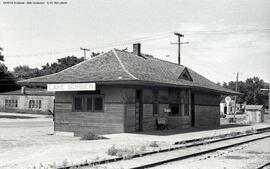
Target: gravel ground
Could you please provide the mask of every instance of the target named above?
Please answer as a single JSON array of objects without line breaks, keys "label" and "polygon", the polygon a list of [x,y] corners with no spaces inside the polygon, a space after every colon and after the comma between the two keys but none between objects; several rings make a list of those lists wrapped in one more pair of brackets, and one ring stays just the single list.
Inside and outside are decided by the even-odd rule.
[{"label": "gravel ground", "polygon": [[[38,166],[41,164],[46,165],[55,163],[59,165],[65,162],[74,163],[78,163],[86,160],[91,161],[98,159],[111,158],[113,157],[106,154],[107,150],[114,144],[117,148],[125,148],[134,149],[139,148],[142,146],[146,146],[146,151],[153,150],[148,145],[153,141],[157,141],[159,145],[159,148],[171,146],[172,142],[204,136],[212,136],[233,131],[244,130],[248,128],[265,127],[270,125],[262,124],[255,126],[249,126],[202,131],[186,130],[188,131],[168,130],[155,132],[135,133],[126,133],[107,135],[105,136],[110,139],[86,141],[76,137],[54,135],[52,118],[48,116],[44,115],[5,113],[0,113],[0,133],[0,169],[32,168],[34,166]],[[11,115],[35,117],[33,118],[21,118],[16,119],[12,118],[2,118],[5,116],[7,117]]]},{"label": "gravel ground", "polygon": [[153,168],[160,169],[177,169],[181,168],[186,169],[253,169],[265,163],[270,161],[270,138],[265,139],[254,142],[225,150],[223,150],[213,153],[181,161],[169,163],[161,166],[155,167]]}]

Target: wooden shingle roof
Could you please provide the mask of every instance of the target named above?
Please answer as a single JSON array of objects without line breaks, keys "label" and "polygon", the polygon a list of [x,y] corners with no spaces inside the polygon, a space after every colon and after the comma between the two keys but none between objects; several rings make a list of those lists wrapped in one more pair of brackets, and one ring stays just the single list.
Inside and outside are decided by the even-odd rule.
[{"label": "wooden shingle roof", "polygon": [[[176,87],[201,88],[201,89],[210,90],[221,93],[232,94],[238,94],[238,93],[228,89],[223,88],[214,83],[190,69],[184,66],[155,58],[146,56],[139,56],[132,53],[114,49],[89,60],[87,60],[60,72],[49,75],[29,79],[18,82],[24,85],[32,85],[52,83],[68,83],[91,82],[95,82],[98,84],[104,84],[108,83],[113,84],[133,84],[158,85]],[[179,78],[179,77],[184,70],[188,72],[191,77],[192,81]]]}]

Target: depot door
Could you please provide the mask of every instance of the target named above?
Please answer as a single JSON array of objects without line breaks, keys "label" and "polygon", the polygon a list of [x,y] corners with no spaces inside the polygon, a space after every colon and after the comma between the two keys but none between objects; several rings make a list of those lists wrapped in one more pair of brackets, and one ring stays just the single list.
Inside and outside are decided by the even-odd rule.
[{"label": "depot door", "polygon": [[191,126],[194,127],[195,125],[195,102],[194,104],[195,95],[193,94],[191,94]]},{"label": "depot door", "polygon": [[136,90],[135,108],[135,130],[138,131],[142,131],[143,129],[143,112],[142,97],[142,90]]}]

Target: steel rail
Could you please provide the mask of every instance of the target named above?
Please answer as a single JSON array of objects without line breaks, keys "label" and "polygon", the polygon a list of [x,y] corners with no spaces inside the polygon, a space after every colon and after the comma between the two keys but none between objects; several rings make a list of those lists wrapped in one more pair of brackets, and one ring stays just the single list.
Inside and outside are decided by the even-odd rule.
[{"label": "steel rail", "polygon": [[[199,146],[206,144],[210,144],[223,141],[245,137],[257,134],[261,134],[266,132],[270,132],[270,127],[268,127],[266,128],[258,129],[257,128],[255,133],[243,134],[236,136],[223,138],[209,141],[205,142],[201,142],[197,143],[196,142],[201,140],[202,138],[201,139],[197,139],[185,140],[187,144],[188,143],[195,142],[195,144],[186,145],[182,145],[177,147],[163,149],[158,151],[144,152],[146,153],[137,154],[131,157],[131,159],[149,155],[161,153],[178,150],[182,148],[187,148]],[[81,164],[77,164],[68,166],[57,167],[57,169],[69,169],[79,167],[95,166],[97,165],[106,164],[119,161],[125,159],[122,157],[117,157],[115,158],[98,161],[90,162],[86,162]],[[175,145],[180,144],[182,143],[180,142],[175,142]],[[208,140],[210,138],[209,136]],[[180,157],[179,160],[181,160]],[[270,137],[270,136],[266,136],[269,137]],[[186,157],[189,158],[191,157]],[[168,162],[163,162],[166,163]],[[175,159],[174,161],[176,161]]]},{"label": "steel rail", "polygon": [[[267,138],[270,138],[270,135],[266,136],[265,136],[249,140],[237,143],[224,146],[200,152],[191,154],[185,156],[177,157],[161,161],[152,163],[150,164],[142,165],[138,167],[129,168],[132,169],[140,169],[149,168],[161,165],[167,163],[182,160],[202,155],[209,153],[215,152],[216,151],[225,149],[237,146],[248,143],[259,140]],[[267,165],[263,166],[264,167]],[[261,167],[260,169],[262,169]]]},{"label": "steel rail", "polygon": [[270,161],[258,167],[257,169],[264,169],[265,167],[270,165]]}]

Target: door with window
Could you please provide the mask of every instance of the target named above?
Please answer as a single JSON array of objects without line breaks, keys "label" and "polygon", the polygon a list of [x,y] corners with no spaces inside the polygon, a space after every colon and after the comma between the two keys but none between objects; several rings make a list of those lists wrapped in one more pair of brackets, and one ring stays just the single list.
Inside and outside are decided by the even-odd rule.
[{"label": "door with window", "polygon": [[142,97],[142,90],[136,90],[135,108],[135,130],[138,131],[142,131],[143,129],[143,112]]}]

